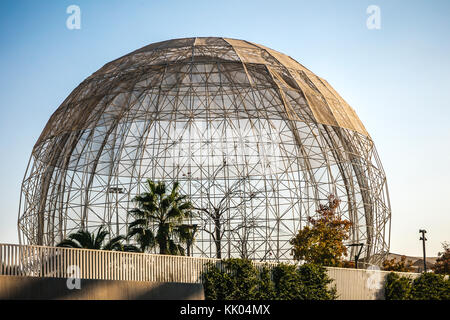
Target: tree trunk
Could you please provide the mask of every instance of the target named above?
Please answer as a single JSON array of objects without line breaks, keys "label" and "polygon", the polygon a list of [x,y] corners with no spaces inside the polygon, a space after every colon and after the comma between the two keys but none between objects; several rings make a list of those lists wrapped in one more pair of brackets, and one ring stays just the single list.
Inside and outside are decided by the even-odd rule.
[{"label": "tree trunk", "polygon": [[190,257],[191,256],[190,251],[191,246],[191,242],[189,242],[191,241],[187,242],[187,256]]},{"label": "tree trunk", "polygon": [[221,251],[221,230],[220,215],[219,217],[217,213],[214,220],[215,226],[215,238],[216,254],[216,258],[220,259],[222,258]]},{"label": "tree trunk", "polygon": [[165,254],[163,255],[167,254],[167,249],[166,242],[160,242],[159,244],[160,250],[160,254]]}]

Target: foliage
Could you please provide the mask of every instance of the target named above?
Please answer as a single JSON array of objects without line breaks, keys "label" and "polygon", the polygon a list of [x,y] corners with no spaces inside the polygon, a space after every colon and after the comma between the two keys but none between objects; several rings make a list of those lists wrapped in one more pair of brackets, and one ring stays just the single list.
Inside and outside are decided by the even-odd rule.
[{"label": "foliage", "polygon": [[384,288],[385,296],[385,300],[406,300],[410,299],[410,295],[412,287],[412,281],[410,278],[401,276],[394,272],[390,272],[387,276]]},{"label": "foliage", "polygon": [[202,275],[202,279],[205,295],[205,299],[210,300],[227,300],[229,293],[231,286],[231,280],[230,276],[226,273],[220,270],[219,266],[212,263],[207,265],[207,269]]},{"label": "foliage", "polygon": [[257,270],[251,262],[250,260],[238,259],[229,259],[224,262],[225,269],[230,271],[231,280],[230,284],[233,289],[230,293],[229,297],[234,300],[238,300],[243,299],[251,300],[255,299],[257,294],[258,288],[258,274]]},{"label": "foliage", "polygon": [[272,280],[272,272],[268,266],[264,266],[261,270],[259,274],[259,282],[258,286],[257,299],[260,300],[272,300],[276,298],[275,286],[274,282]]},{"label": "foliage", "polygon": [[340,267],[345,268],[355,268],[355,261],[353,261],[343,260],[341,263]]},{"label": "foliage", "polygon": [[176,228],[176,232],[179,236],[179,238],[182,242],[186,244],[187,253],[187,257],[191,255],[191,247],[195,240],[195,236],[197,232],[198,228],[198,225],[194,224],[181,224],[181,225],[174,227]]},{"label": "foliage", "polygon": [[411,299],[416,300],[450,300],[450,279],[445,279],[443,275],[437,274],[430,272],[420,274],[422,275],[415,279],[414,279],[411,292]]},{"label": "foliage", "polygon": [[304,264],[299,267],[292,265],[280,264],[274,268],[273,273],[275,288],[275,299],[284,300],[333,300],[337,298],[336,292],[335,288],[329,288],[329,284],[333,281],[328,276],[324,267],[312,264]]},{"label": "foliage", "polygon": [[[253,298],[254,288],[257,284],[255,280],[256,270],[253,266],[250,261],[234,259],[222,260],[222,265],[227,271],[223,271],[220,265],[220,261],[217,265],[212,263],[209,264],[207,270],[203,275],[203,282],[206,298],[212,300],[232,300],[234,299],[249,300]],[[250,289],[248,293],[242,291],[243,288]]]},{"label": "foliage", "polygon": [[395,258],[389,259],[384,260],[382,266],[385,271],[407,272],[412,272],[413,270],[412,265],[412,261],[410,260],[406,261],[406,256],[401,256],[400,262],[399,260],[398,262]]},{"label": "foliage", "polygon": [[123,236],[118,236],[111,239],[106,243],[104,243],[110,232],[106,231],[104,226],[98,227],[97,233],[91,233],[85,230],[80,230],[74,233],[70,234],[67,238],[63,240],[57,245],[58,247],[79,248],[102,250],[127,251],[134,251],[132,246],[125,246],[122,244]]},{"label": "foliage", "polygon": [[221,261],[225,271],[220,270],[219,266],[210,265],[207,272],[204,275],[204,280],[205,294],[208,299],[221,300],[253,300],[257,298],[258,288],[260,283],[258,271],[249,260],[239,259],[229,259]]},{"label": "foliage", "polygon": [[173,182],[172,189],[168,192],[165,182],[155,182],[147,180],[148,191],[136,196],[134,200],[137,204],[137,208],[130,211],[134,219],[129,225],[129,230],[127,238],[135,238],[142,252],[148,251],[158,245],[161,254],[177,254],[184,255],[184,249],[180,243],[192,242],[194,235],[187,235],[186,229],[181,227],[182,221],[191,217],[191,213],[192,205],[185,195],[181,195],[179,191],[179,182]]},{"label": "foliage", "polygon": [[325,268],[319,265],[309,264],[302,264],[297,271],[300,275],[301,280],[303,285],[303,299],[308,300],[333,300],[337,298],[336,290],[335,286],[330,289],[330,285],[334,281],[328,277],[327,273]]},{"label": "foliage", "polygon": [[317,210],[319,217],[316,219],[309,217],[308,220],[311,225],[305,226],[290,242],[293,247],[292,252],[295,260],[303,260],[310,263],[327,266],[343,266],[342,257],[347,254],[347,248],[344,244],[345,240],[349,239],[349,231],[351,226],[351,222],[347,220],[343,220],[337,216],[336,211],[341,201],[331,194],[328,198],[328,205],[319,205],[319,210]]},{"label": "foliage", "polygon": [[280,300],[297,300],[302,299],[303,284],[300,278],[300,274],[297,270],[296,265],[280,264],[273,269],[273,275],[275,291],[275,299]]},{"label": "foliage", "polygon": [[420,276],[413,280],[407,277],[400,276],[396,273],[392,272],[386,277],[385,290],[385,299],[388,300],[450,300],[450,279],[445,279],[443,275],[435,274],[431,272],[423,273]]},{"label": "foliage", "polygon": [[445,242],[441,245],[443,245],[444,251],[438,253],[438,257],[433,267],[433,271],[438,274],[443,274],[450,275],[450,244],[446,242]]},{"label": "foliage", "polygon": [[242,259],[230,259],[221,261],[224,268],[223,272],[218,264],[210,264],[203,276],[203,282],[206,300],[272,300],[276,299],[283,300],[324,300],[336,298],[336,292],[334,288],[330,289],[329,286],[332,281],[327,275],[325,269],[320,266],[309,264],[305,264],[299,267],[294,265],[280,264],[270,270],[268,266],[258,269],[254,266],[250,260]]}]

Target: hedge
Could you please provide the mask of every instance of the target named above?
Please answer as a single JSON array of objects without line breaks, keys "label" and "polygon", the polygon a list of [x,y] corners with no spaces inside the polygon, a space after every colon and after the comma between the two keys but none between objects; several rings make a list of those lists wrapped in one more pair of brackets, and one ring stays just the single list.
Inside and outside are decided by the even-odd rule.
[{"label": "hedge", "polygon": [[429,272],[427,273],[423,273],[414,280],[394,273],[391,273],[387,276],[385,286],[385,300],[450,300],[450,279],[438,274]]},{"label": "hedge", "polygon": [[[202,276],[205,295],[205,299],[210,300],[332,300],[337,298],[336,289],[330,285],[332,281],[328,276],[324,267],[311,264],[306,264],[299,266],[285,264],[281,263],[270,270],[268,266],[258,269],[248,260],[242,259],[226,259],[216,264],[210,263]],[[220,267],[220,263],[223,267],[223,272]]]}]

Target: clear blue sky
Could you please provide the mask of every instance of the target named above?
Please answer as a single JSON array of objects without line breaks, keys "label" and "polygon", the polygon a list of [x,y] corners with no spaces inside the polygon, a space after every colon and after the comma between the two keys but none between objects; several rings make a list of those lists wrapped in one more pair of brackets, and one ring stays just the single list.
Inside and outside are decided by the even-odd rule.
[{"label": "clear blue sky", "polygon": [[[32,147],[50,116],[70,92],[84,79],[109,61],[150,43],[175,38],[197,36],[222,36],[243,39],[262,44],[289,55],[329,82],[354,108],[375,141],[388,178],[393,213],[391,251],[411,255],[421,255],[418,229],[428,229],[428,253],[436,256],[443,241],[450,241],[450,123],[450,1],[299,1],[133,1],[101,0],[2,1],[0,5],[0,233],[0,242],[17,243],[16,223],[21,183]],[[381,30],[369,30],[366,26],[366,8],[373,4],[381,8]],[[67,8],[71,3],[81,7],[81,30],[66,29]]]}]

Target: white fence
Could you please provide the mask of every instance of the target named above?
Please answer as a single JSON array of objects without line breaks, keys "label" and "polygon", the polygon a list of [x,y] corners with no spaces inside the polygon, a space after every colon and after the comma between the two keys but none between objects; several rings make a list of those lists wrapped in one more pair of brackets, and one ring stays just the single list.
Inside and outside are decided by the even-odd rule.
[{"label": "white fence", "polygon": [[[62,278],[75,277],[83,279],[117,280],[136,281],[180,282],[185,283],[201,283],[201,276],[208,263],[215,263],[221,268],[223,267],[219,259],[186,257],[182,256],[163,255],[113,251],[52,247],[28,245],[0,244],[0,275],[7,275]],[[254,262],[255,267],[261,268],[265,265],[272,266],[276,263],[268,263]],[[78,270],[77,274],[73,274],[74,266]]]}]

